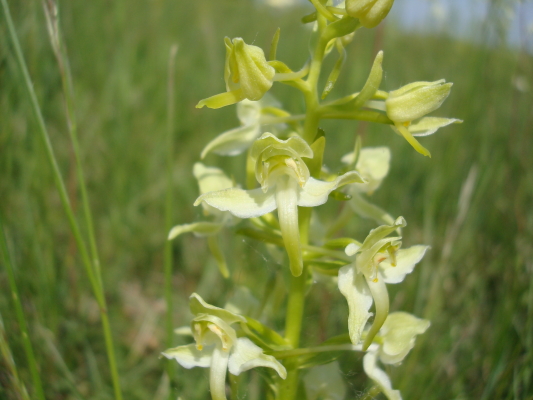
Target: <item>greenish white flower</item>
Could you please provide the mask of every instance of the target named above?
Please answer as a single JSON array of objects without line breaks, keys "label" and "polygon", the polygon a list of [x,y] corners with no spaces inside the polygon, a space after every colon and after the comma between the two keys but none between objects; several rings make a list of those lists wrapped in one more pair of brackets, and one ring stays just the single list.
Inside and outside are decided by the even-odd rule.
[{"label": "greenish white flower", "polygon": [[417,335],[422,334],[430,327],[430,321],[418,318],[406,312],[394,312],[388,316],[375,341],[369,348],[363,359],[363,366],[366,374],[379,385],[382,391],[389,400],[402,400],[400,392],[392,389],[391,381],[385,372],[378,367],[377,362],[378,360],[385,364],[399,364],[414,346]]},{"label": "greenish white flower", "polygon": [[379,24],[388,14],[395,0],[346,0],[346,12],[351,16],[360,20],[361,24],[367,28],[373,28]]},{"label": "greenish white flower", "polygon": [[357,161],[355,152],[348,153],[341,158],[341,160],[344,164],[351,165],[355,165],[355,169],[365,181],[365,183],[356,183],[349,186],[350,192],[365,193],[370,194],[379,188],[383,180],[387,175],[389,171],[391,154],[388,147],[370,147],[368,148],[362,148],[357,155]]},{"label": "greenish white flower", "polygon": [[265,133],[253,144],[250,155],[255,165],[255,175],[262,188],[250,190],[245,190],[238,188],[232,188],[203,194],[196,200],[195,206],[203,202],[222,211],[227,211],[240,218],[248,218],[257,217],[272,212],[277,208],[281,232],[290,261],[291,272],[297,277],[301,274],[303,266],[298,225],[298,207],[314,207],[323,204],[327,201],[329,193],[339,187],[351,183],[364,182],[356,171],[348,172],[329,182],[318,180],[311,177],[309,170],[302,158],[313,158],[313,152],[311,148],[302,138],[295,136],[285,140],[279,139],[269,133]]},{"label": "greenish white flower", "polygon": [[[216,235],[220,233],[221,229],[225,227],[234,225],[236,220],[230,213],[222,212],[216,208],[211,207],[207,204],[203,204],[204,214],[212,218],[212,221],[203,221],[186,224],[182,224],[174,226],[169,233],[168,240],[171,240],[184,233],[193,233],[197,236],[208,238],[208,244],[211,251],[217,262],[220,271],[225,278],[229,277],[229,271],[224,257],[220,249]],[[193,173],[198,182],[201,194],[219,190],[223,190],[234,186],[233,181],[226,176],[222,170],[214,167],[207,167],[201,163],[195,163],[193,169]]]},{"label": "greenish white flower", "polygon": [[203,100],[198,103],[197,108],[201,108],[204,106],[211,108],[219,108],[239,102],[245,99],[256,101],[260,99],[271,88],[276,70],[268,64],[262,49],[256,46],[246,44],[242,38],[235,38],[232,40],[227,37],[225,38],[226,56],[224,74],[227,92],[219,94]]},{"label": "greenish white flower", "polygon": [[202,160],[209,153],[213,152],[219,155],[228,156],[238,155],[250,147],[255,140],[261,135],[261,126],[267,124],[271,124],[276,121],[276,118],[265,114],[275,112],[278,114],[288,114],[279,109],[279,103],[271,96],[267,93],[260,101],[251,101],[246,99],[237,104],[237,116],[241,124],[241,126],[222,133],[207,144],[202,151],[201,156]]},{"label": "greenish white flower", "polygon": [[198,294],[193,293],[190,298],[190,310],[195,316],[191,324],[191,329],[196,343],[165,350],[162,355],[170,359],[174,359],[185,368],[189,369],[195,367],[210,368],[210,387],[212,400],[226,400],[225,389],[226,371],[229,370],[231,374],[236,375],[255,367],[266,367],[274,369],[282,379],[286,379],[286,368],[272,356],[264,354],[262,349],[244,337],[238,338],[235,329],[231,326],[236,323],[245,323],[246,319],[242,316],[208,304]]},{"label": "greenish white flower", "polygon": [[375,304],[375,318],[362,347],[366,350],[385,321],[389,310],[389,299],[386,284],[393,284],[401,282],[407,274],[411,273],[415,266],[422,258],[429,246],[418,245],[399,250],[401,243],[401,237],[386,237],[390,234],[406,225],[404,218],[400,217],[390,226],[385,225],[372,230],[359,248],[352,244],[345,249],[348,256],[356,255],[354,263],[343,267],[339,270],[338,285],[341,292],[347,299],[349,310],[348,326],[351,342],[357,345],[361,339],[363,330],[372,313],[368,312],[373,301]]},{"label": "greenish white flower", "polygon": [[390,92],[389,96],[385,102],[385,107],[387,115],[393,122],[395,131],[400,134],[420,153],[430,157],[429,151],[422,146],[413,136],[425,136],[433,133],[441,127],[457,122],[462,122],[456,119],[436,118],[423,118],[418,123],[411,125],[412,121],[417,120],[440,107],[449,94],[451,89],[452,83],[445,83],[445,79],[433,82],[415,82],[404,86],[396,90]]},{"label": "greenish white flower", "polygon": [[394,219],[385,211],[379,207],[369,202],[363,195],[366,194],[370,195],[380,187],[381,183],[388,173],[390,164],[390,150],[386,147],[376,147],[372,148],[362,148],[358,153],[357,158],[355,152],[349,153],[342,157],[341,161],[350,166],[355,164],[355,169],[367,183],[358,183],[347,186],[347,193],[352,197],[348,202],[351,209],[357,214],[365,218],[370,218],[379,223],[390,225],[394,223]]}]

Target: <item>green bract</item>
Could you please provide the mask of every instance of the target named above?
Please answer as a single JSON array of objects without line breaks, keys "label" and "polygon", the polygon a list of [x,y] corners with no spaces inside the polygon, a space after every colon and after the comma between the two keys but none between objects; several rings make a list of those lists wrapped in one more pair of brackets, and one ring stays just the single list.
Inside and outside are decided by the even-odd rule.
[{"label": "green bract", "polygon": [[360,20],[361,24],[367,28],[373,28],[379,24],[387,15],[391,8],[395,0],[346,0],[346,12],[351,16]]},{"label": "green bract", "polygon": [[232,40],[227,37],[225,38],[226,56],[224,74],[227,92],[202,100],[198,103],[197,108],[201,108],[204,106],[211,108],[218,108],[233,104],[245,99],[257,101],[270,89],[273,83],[273,79],[276,71],[266,60],[263,50],[256,46],[246,44],[242,38],[235,38]]},{"label": "green bract", "polygon": [[253,145],[251,151],[251,157],[256,166],[255,171],[257,179],[261,185],[261,189],[245,190],[234,188],[207,193],[196,199],[195,206],[203,202],[222,211],[227,211],[240,218],[251,218],[263,215],[278,209],[278,217],[282,235],[290,262],[291,272],[296,276],[300,275],[303,267],[299,232],[298,227],[298,207],[314,207],[323,204],[327,201],[329,193],[341,186],[351,183],[360,183],[365,182],[355,170],[344,174],[329,182],[318,180],[311,177],[303,158],[313,158],[313,151],[307,143],[299,137],[292,137],[287,140],[281,140],[269,133],[265,133]]},{"label": "green bract", "polygon": [[195,317],[192,322],[191,327],[196,343],[165,350],[162,355],[170,359],[174,359],[182,366],[189,369],[195,367],[210,367],[210,387],[213,400],[226,400],[225,389],[226,372],[229,368],[230,374],[237,375],[254,367],[266,367],[274,369],[281,378],[285,379],[286,371],[283,365],[276,360],[273,356],[265,355],[262,349],[245,337],[237,338],[236,332],[231,325],[237,323],[246,323],[246,318],[223,309],[207,304],[198,294],[193,293],[190,298],[190,308]]}]

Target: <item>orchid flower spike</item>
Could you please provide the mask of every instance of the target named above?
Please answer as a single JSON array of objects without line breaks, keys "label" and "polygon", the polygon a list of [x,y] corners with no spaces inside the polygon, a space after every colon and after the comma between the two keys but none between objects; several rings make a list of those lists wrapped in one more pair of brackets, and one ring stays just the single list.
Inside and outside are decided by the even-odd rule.
[{"label": "orchid flower spike", "polygon": [[235,329],[230,325],[247,322],[244,317],[226,310],[207,304],[198,294],[193,293],[190,298],[190,310],[195,316],[190,326],[196,343],[165,350],[162,355],[169,359],[174,359],[183,367],[189,369],[195,367],[210,368],[210,387],[213,400],[226,400],[225,389],[226,372],[229,368],[230,373],[237,376],[242,372],[257,367],[266,367],[274,369],[282,379],[286,379],[286,368],[272,356],[264,354],[262,349],[245,337],[238,338]]},{"label": "orchid flower spike", "polygon": [[260,99],[270,89],[273,84],[273,79],[276,72],[274,68],[268,64],[262,49],[256,46],[246,44],[242,38],[235,38],[232,40],[227,37],[225,38],[226,54],[224,76],[227,92],[216,95],[200,101],[196,107],[199,108],[206,106],[214,109],[237,103],[245,99],[256,101]]},{"label": "orchid flower spike", "polygon": [[389,297],[385,283],[394,284],[403,281],[406,275],[412,272],[415,266],[422,258],[429,246],[418,245],[405,249],[399,250],[401,243],[401,237],[386,237],[399,228],[405,227],[406,223],[403,217],[399,217],[394,224],[381,226],[371,231],[359,249],[353,243],[346,248],[346,254],[350,256],[356,255],[354,263],[343,267],[339,271],[338,283],[339,289],[348,301],[349,311],[348,325],[350,337],[353,344],[357,345],[361,339],[363,330],[371,315],[368,311],[374,300],[376,314],[372,325],[363,344],[363,350],[367,349],[387,318],[389,307]]},{"label": "orchid flower spike", "polygon": [[363,359],[363,367],[367,376],[374,380],[381,390],[389,400],[402,400],[399,390],[393,390],[390,380],[386,373],[377,366],[378,359],[384,364],[396,365],[400,363],[414,346],[417,335],[422,334],[430,327],[430,321],[418,318],[406,312],[397,312],[389,314],[376,339],[376,343],[373,343],[369,348]]},{"label": "orchid flower spike", "polygon": [[298,276],[302,273],[303,265],[298,224],[298,206],[305,207],[314,207],[323,204],[327,201],[329,193],[341,186],[351,183],[360,183],[364,182],[357,172],[351,171],[339,176],[335,180],[327,182],[312,178],[303,158],[313,158],[313,152],[311,148],[302,138],[295,136],[285,140],[278,139],[270,133],[264,133],[253,145],[251,151],[251,157],[255,164],[255,175],[262,188],[250,190],[245,190],[234,188],[207,193],[196,199],[195,206],[203,202],[222,211],[227,211],[240,218],[251,218],[263,215],[278,209],[278,216],[282,235],[289,258],[291,271],[294,276]]}]

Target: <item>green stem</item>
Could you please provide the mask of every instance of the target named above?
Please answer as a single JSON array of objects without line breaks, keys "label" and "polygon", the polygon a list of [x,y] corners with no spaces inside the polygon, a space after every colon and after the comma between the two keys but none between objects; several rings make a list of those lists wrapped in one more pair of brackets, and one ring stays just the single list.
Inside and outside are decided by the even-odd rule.
[{"label": "green stem", "polygon": [[13,266],[8,247],[2,221],[0,218],[0,249],[3,254],[3,260],[8,274],[8,278],[16,313],[18,323],[20,327],[24,350],[26,354],[35,393],[36,397],[41,400],[45,399],[44,393],[40,376],[32,345],[29,336],[27,324],[17,287],[13,269]]},{"label": "green stem", "polygon": [[[323,34],[327,22],[324,16],[318,13],[317,20],[319,32],[319,36],[312,60],[308,76],[306,81],[307,85],[306,91],[303,92],[306,105],[306,117],[304,125],[303,138],[309,143],[313,142],[317,133],[320,119],[320,115],[317,111],[320,105],[317,88],[327,41]],[[291,276],[285,328],[285,335],[287,339],[295,349],[299,347],[305,301],[305,293],[307,277],[307,269],[305,265],[302,274],[298,277]],[[284,400],[296,400],[299,382],[299,370],[289,370],[286,380],[280,383],[279,399]],[[311,213],[311,208],[299,208],[299,218],[300,238],[302,245],[308,245],[308,232]]]},{"label": "green stem", "polygon": [[[121,400],[122,398],[111,331],[110,329],[106,303],[98,262],[91,261],[86,245],[82,237],[80,229],[75,217],[48,133],[26,64],[11,16],[7,0],[1,0],[8,29],[15,53],[31,103],[38,126],[40,135],[45,147],[48,159],[53,171],[54,180],[60,195],[61,202],[67,216],[71,230],[75,240],[95,297],[98,303],[109,363],[115,394],[115,399]],[[94,239],[90,239],[92,250],[96,249]],[[77,152],[77,139],[72,144]],[[77,159],[78,174],[81,167]],[[71,137],[73,132],[70,128]],[[88,230],[93,229],[88,226]],[[87,200],[85,195],[84,202]]]}]

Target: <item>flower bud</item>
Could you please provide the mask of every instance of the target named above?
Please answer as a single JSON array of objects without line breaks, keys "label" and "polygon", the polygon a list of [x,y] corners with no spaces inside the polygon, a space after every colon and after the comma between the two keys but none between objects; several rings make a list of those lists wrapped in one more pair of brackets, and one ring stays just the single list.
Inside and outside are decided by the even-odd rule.
[{"label": "flower bud", "polygon": [[390,92],[389,96],[385,103],[386,105],[386,111],[389,118],[396,123],[400,123],[409,122],[422,117],[438,108],[448,96],[451,89],[452,83],[445,83],[444,79],[433,82],[414,82],[394,91]]},{"label": "flower bud", "polygon": [[395,0],[346,0],[346,10],[349,16],[360,19],[361,24],[367,28],[373,28],[379,24],[387,15],[391,8]]},{"label": "flower bud", "polygon": [[242,38],[235,38],[232,40],[225,38],[227,53],[226,58],[225,75],[226,85],[228,91],[240,88],[247,99],[256,101],[262,98],[263,96],[272,86],[275,73],[275,69],[268,64],[262,49],[256,46],[246,44]]}]

